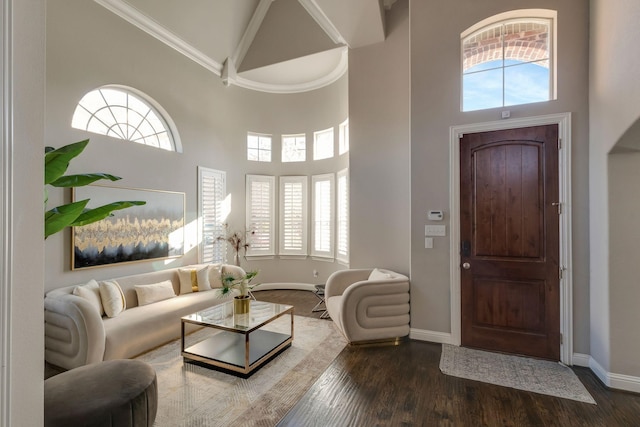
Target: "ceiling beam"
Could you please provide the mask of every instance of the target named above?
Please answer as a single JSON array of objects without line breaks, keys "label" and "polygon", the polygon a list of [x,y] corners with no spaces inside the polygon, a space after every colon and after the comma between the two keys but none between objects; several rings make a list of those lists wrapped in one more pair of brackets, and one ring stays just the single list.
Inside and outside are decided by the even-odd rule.
[{"label": "ceiling beam", "polygon": [[298,0],[299,2],[330,38],[335,44],[348,44],[338,30],[315,1],[316,0]]},{"label": "ceiling beam", "polygon": [[173,33],[148,16],[121,0],[93,0],[97,3],[153,37],[186,56],[218,76],[222,74],[223,65],[214,60]]},{"label": "ceiling beam", "polygon": [[260,0],[260,1],[247,27],[244,32],[242,37],[231,59],[231,64],[227,64],[227,66],[232,65],[237,69],[242,63],[266,15],[273,0]]}]

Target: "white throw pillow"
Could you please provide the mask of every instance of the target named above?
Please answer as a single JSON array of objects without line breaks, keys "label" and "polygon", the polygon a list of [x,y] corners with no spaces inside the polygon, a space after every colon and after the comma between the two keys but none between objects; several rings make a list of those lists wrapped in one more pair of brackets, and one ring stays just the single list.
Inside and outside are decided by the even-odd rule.
[{"label": "white throw pillow", "polygon": [[172,283],[169,279],[159,283],[144,285],[136,285],[134,286],[138,299],[138,307],[167,299],[175,297],[176,295],[174,291]]},{"label": "white throw pillow", "polygon": [[124,293],[116,281],[105,281],[99,283],[100,294],[105,313],[109,318],[115,317],[125,310],[126,304]]},{"label": "white throw pillow", "polygon": [[211,286],[209,282],[209,265],[201,268],[179,268],[178,273],[180,284],[180,296],[187,293],[210,290]]},{"label": "white throw pillow", "polygon": [[371,272],[368,280],[385,280],[393,278],[391,274],[382,271],[376,268],[373,268],[375,269]]},{"label": "white throw pillow", "polygon": [[211,288],[222,288],[222,264],[210,264],[209,267],[209,283]]},{"label": "white throw pillow", "polygon": [[83,285],[76,286],[73,291],[73,295],[75,295],[83,298],[90,302],[97,310],[100,314],[100,316],[104,316],[104,311],[100,295],[99,285],[97,281],[91,279],[87,284]]},{"label": "white throw pillow", "polygon": [[209,276],[209,269],[210,271],[209,265],[205,267],[197,270],[196,274],[197,278],[197,282],[198,290],[201,291],[212,290],[210,283]]}]

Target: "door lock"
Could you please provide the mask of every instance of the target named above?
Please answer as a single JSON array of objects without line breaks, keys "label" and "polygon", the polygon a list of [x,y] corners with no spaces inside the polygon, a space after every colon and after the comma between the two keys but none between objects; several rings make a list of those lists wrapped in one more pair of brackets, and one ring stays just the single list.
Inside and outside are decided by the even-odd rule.
[{"label": "door lock", "polygon": [[461,256],[464,257],[469,257],[471,254],[471,245],[470,241],[466,240],[462,241],[461,242]]}]

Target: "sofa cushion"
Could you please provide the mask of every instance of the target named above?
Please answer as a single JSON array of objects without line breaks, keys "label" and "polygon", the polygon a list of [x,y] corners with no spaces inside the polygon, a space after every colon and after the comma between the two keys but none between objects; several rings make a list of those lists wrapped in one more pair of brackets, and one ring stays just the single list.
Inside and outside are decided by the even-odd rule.
[{"label": "sofa cushion", "polygon": [[128,310],[124,311],[120,316],[113,318],[104,318],[104,324],[106,340],[105,345],[104,360],[133,357],[175,339],[180,338],[181,324],[181,317],[232,300],[228,298],[221,298],[218,291],[208,291],[187,294]]},{"label": "sofa cushion", "polygon": [[210,290],[211,286],[209,282],[209,265],[202,267],[193,267],[179,268],[178,273],[180,284],[180,295],[194,292]]},{"label": "sofa cushion", "polygon": [[102,281],[99,285],[101,299],[106,315],[111,318],[117,316],[124,311],[126,304],[124,293],[116,281]]},{"label": "sofa cushion", "polygon": [[101,299],[99,285],[97,281],[91,279],[87,284],[83,285],[76,286],[73,291],[73,295],[79,296],[85,299],[91,303],[97,310],[102,317],[105,314]]},{"label": "sofa cushion", "polygon": [[208,273],[208,278],[211,289],[220,288],[222,287],[222,276],[224,272],[223,264],[216,263],[218,264],[195,264],[183,267],[181,268],[198,269],[208,267],[209,275]]},{"label": "sofa cushion", "polygon": [[169,280],[165,280],[165,281],[153,284],[145,285],[136,285],[134,286],[138,299],[138,305],[141,306],[175,297],[176,295],[173,288],[172,282]]}]

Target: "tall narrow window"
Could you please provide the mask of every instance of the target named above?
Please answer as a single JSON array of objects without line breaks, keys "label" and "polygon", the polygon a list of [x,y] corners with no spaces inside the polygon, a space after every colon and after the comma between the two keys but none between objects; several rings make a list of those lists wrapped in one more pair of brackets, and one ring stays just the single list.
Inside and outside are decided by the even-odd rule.
[{"label": "tall narrow window", "polygon": [[282,162],[302,162],[306,160],[306,137],[303,133],[299,135],[282,135]]},{"label": "tall narrow window", "polygon": [[344,154],[349,151],[349,122],[347,118],[344,122],[339,125],[339,155]]},{"label": "tall narrow window", "polygon": [[279,254],[284,255],[293,255],[306,256],[308,252],[307,247],[307,194],[308,178],[305,176],[284,176],[280,178],[280,232]]},{"label": "tall narrow window", "polygon": [[248,133],[247,138],[247,159],[251,161],[271,162],[272,142],[271,135],[258,134],[254,133]]},{"label": "tall narrow window", "polygon": [[462,64],[463,74],[462,79],[463,89],[462,110],[467,111],[546,101],[555,98],[554,31],[556,12],[547,10],[517,10],[492,17],[475,25],[463,33],[461,37]]},{"label": "tall narrow window", "polygon": [[346,169],[337,173],[337,192],[336,209],[337,213],[336,236],[336,258],[343,263],[349,263],[349,187],[348,170]]},{"label": "tall narrow window", "polygon": [[312,177],[312,197],[313,203],[312,226],[312,256],[321,257],[333,258],[334,254],[334,226],[335,222],[334,205],[334,195],[335,179],[333,174],[325,174]]},{"label": "tall narrow window", "polygon": [[271,176],[253,175],[247,175],[246,180],[246,229],[249,234],[248,239],[250,245],[247,251],[247,256],[256,256],[275,255],[275,223],[274,219],[275,191],[275,177]]},{"label": "tall narrow window", "polygon": [[314,160],[319,160],[333,157],[334,153],[334,128],[330,128],[325,130],[314,132]]},{"label": "tall narrow window", "polygon": [[176,129],[168,115],[161,106],[149,97],[134,89],[121,86],[112,85],[99,88],[88,92],[79,102],[74,112],[72,120],[72,127],[74,128],[172,151],[180,151]]},{"label": "tall narrow window", "polygon": [[205,263],[222,263],[226,261],[226,242],[217,240],[217,236],[223,236],[225,232],[224,225],[226,214],[224,206],[226,194],[226,174],[225,172],[202,167],[198,167],[199,195],[198,214],[199,218],[200,236],[201,240],[200,245],[200,262]]}]

